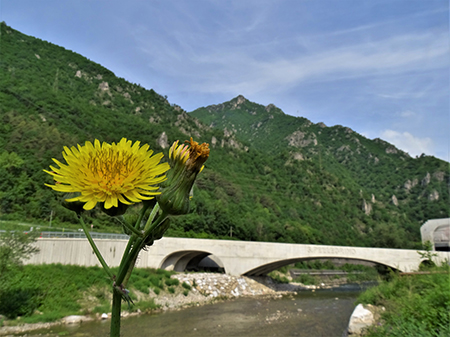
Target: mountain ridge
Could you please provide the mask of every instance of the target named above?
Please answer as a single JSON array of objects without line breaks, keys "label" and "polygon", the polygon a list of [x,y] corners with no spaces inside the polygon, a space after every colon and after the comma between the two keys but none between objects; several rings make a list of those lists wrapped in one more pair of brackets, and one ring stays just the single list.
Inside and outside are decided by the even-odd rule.
[{"label": "mountain ridge", "polygon": [[[77,223],[76,217],[60,205],[60,197],[43,185],[52,179],[43,172],[52,162],[52,158],[62,159],[62,148],[96,138],[101,141],[118,142],[122,137],[147,143],[157,152],[161,151],[167,155],[169,145],[176,139],[185,140],[192,136],[198,141],[210,143],[211,155],[195,186],[191,214],[173,220],[167,236],[230,238],[244,240],[408,248],[420,248],[419,226],[429,218],[448,217],[448,163],[426,155],[414,159],[383,141],[370,140],[343,126],[328,127],[322,123],[315,124],[304,118],[287,115],[273,104],[263,106],[239,96],[227,102],[200,108],[188,113],[179,106],[168,102],[167,97],[117,77],[109,70],[74,52],[21,33],[1,23],[0,72],[0,177],[0,219],[30,220],[45,223],[51,215],[55,224]],[[118,231],[120,226],[111,222],[97,209],[91,213],[95,230]]]}]

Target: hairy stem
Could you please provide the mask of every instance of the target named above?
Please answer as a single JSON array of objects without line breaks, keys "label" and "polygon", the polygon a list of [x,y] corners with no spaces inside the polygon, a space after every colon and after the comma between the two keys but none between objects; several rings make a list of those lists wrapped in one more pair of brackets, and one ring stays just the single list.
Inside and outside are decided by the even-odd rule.
[{"label": "hairy stem", "polygon": [[110,337],[120,337],[121,311],[121,307],[122,295],[119,290],[114,287],[113,288],[113,294],[112,311],[110,331]]},{"label": "hairy stem", "polygon": [[86,225],[81,215],[78,215],[83,230],[91,246],[99,261],[110,278],[113,279],[113,274],[109,267],[105,261],[102,255],[98,249],[90,234]]}]

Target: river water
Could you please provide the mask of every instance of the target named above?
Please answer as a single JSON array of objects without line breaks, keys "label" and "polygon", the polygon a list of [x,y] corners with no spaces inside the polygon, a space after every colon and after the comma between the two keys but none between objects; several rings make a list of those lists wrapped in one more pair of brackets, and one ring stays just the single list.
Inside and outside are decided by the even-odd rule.
[{"label": "river water", "polygon": [[[181,336],[186,337],[217,336],[273,336],[340,337],[344,334],[351,314],[355,306],[355,302],[359,292],[355,291],[305,291],[292,296],[285,296],[276,299],[262,298],[240,298],[210,305],[189,308],[184,310],[148,315],[135,316],[122,320],[121,336],[128,337],[155,336]],[[109,336],[109,327],[110,321],[84,323],[78,326],[57,326],[50,330],[28,333],[27,336],[49,336],[105,337]]]}]

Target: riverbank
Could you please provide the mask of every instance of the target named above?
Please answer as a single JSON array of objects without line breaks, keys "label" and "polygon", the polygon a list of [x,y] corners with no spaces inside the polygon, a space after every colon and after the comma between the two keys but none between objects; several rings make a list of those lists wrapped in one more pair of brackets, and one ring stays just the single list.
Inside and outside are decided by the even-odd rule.
[{"label": "riverbank", "polygon": [[377,286],[369,289],[361,294],[358,299],[359,303],[368,304],[386,308],[381,312],[380,323],[368,327],[364,335],[368,337],[378,337],[395,336],[414,337],[418,336],[427,337],[450,336],[450,297],[449,266],[444,264],[440,267],[432,267],[424,272],[397,274],[392,273],[389,280],[384,281]]},{"label": "riverbank", "polygon": [[[122,335],[129,337],[154,336],[182,336],[187,337],[210,336],[224,337],[233,336],[296,336],[300,337],[323,336],[339,336],[345,330],[357,296],[357,292],[345,291],[305,291],[296,295],[292,294],[275,298],[268,296],[243,296],[226,300],[221,300],[210,305],[202,305],[180,310],[171,310],[161,313],[128,317],[122,320]],[[27,337],[56,337],[60,336],[81,337],[108,336],[110,321],[92,321],[73,326],[63,325],[44,330],[40,330],[26,333]]]},{"label": "riverbank", "polygon": [[[132,307],[132,311],[128,311],[125,303],[122,317],[129,317],[146,313],[154,313],[171,310],[181,310],[188,307],[204,305],[235,298],[255,296],[276,298],[292,293],[292,289],[288,290],[285,285],[275,283],[268,277],[262,277],[254,279],[243,276],[237,277],[224,274],[206,273],[181,273],[171,275],[170,279],[178,281],[165,283],[174,284],[162,291],[154,289],[149,289],[148,294],[133,288],[135,306]],[[14,320],[3,320],[0,330],[0,336],[7,336],[24,333],[33,330],[49,328],[56,325],[67,324],[77,324],[92,320],[109,319],[110,315],[108,311],[101,313],[93,307],[97,302],[91,293],[80,301],[81,309],[69,320],[65,317],[52,322],[21,323],[22,318]],[[107,301],[109,301],[107,286],[96,287],[95,294],[103,293]],[[140,304],[151,302],[155,304],[146,308]],[[41,312],[36,311],[34,315],[37,319]]]},{"label": "riverbank", "polygon": [[[72,324],[95,320],[109,319],[111,296],[108,282],[100,268],[56,265],[43,266],[26,266],[10,280],[11,293],[21,294],[25,291],[36,295],[23,303],[29,306],[28,311],[33,313],[13,320],[0,319],[0,336],[10,335],[50,327],[61,324]],[[328,280],[315,285],[306,285],[294,282],[282,283],[270,277],[240,277],[216,273],[175,273],[162,270],[136,269],[130,281],[131,296],[134,303],[130,311],[127,304],[123,304],[123,316],[128,317],[148,313],[154,313],[173,310],[180,310],[194,306],[199,306],[240,297],[265,297],[276,298],[306,290],[312,291],[342,285],[343,279]],[[31,303],[35,298],[41,298],[38,303]],[[70,315],[70,320],[64,319]]]}]

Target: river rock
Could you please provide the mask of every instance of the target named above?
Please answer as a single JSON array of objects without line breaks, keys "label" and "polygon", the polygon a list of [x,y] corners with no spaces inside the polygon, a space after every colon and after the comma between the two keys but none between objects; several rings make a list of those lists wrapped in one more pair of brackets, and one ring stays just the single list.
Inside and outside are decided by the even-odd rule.
[{"label": "river rock", "polygon": [[196,273],[194,274],[176,274],[171,277],[176,278],[182,283],[185,282],[191,286],[193,291],[197,291],[205,296],[215,298],[220,296],[229,297],[236,297],[252,295],[269,294],[276,292],[269,287],[244,276],[238,277],[224,274]]},{"label": "river rock", "polygon": [[358,304],[351,315],[348,327],[348,335],[362,336],[361,335],[364,329],[374,324],[375,320],[373,313],[369,310],[365,308],[362,304]]},{"label": "river rock", "polygon": [[91,321],[92,319],[92,318],[88,316],[72,315],[71,316],[67,316],[62,319],[63,323],[68,324],[79,324],[83,322],[84,321]]}]

